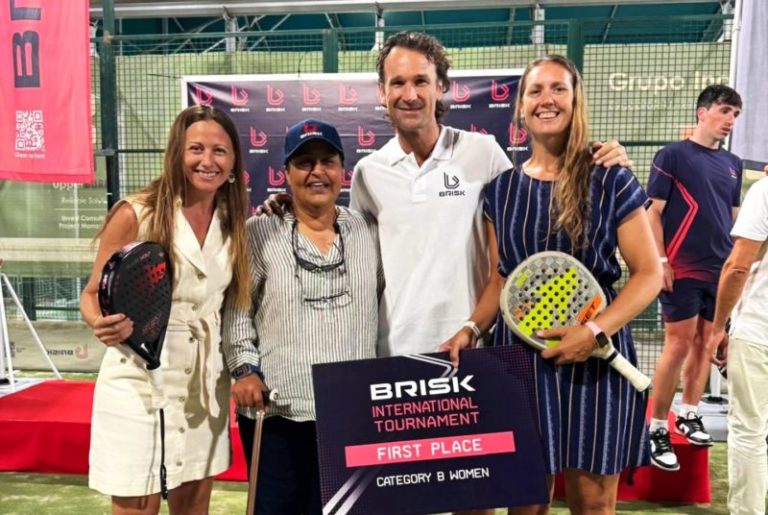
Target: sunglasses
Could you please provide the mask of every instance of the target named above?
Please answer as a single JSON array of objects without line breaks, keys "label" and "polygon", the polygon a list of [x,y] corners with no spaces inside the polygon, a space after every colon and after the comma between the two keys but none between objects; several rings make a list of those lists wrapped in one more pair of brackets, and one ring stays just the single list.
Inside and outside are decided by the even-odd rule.
[{"label": "sunglasses", "polygon": [[339,249],[339,259],[331,263],[319,264],[301,255],[302,253],[306,254],[306,250],[298,244],[297,223],[295,220],[292,227],[292,249],[297,267],[296,276],[301,286],[303,300],[319,310],[347,305],[351,300],[345,264],[345,246],[343,236],[337,223],[334,223],[334,231],[339,237],[339,245],[333,244]]}]

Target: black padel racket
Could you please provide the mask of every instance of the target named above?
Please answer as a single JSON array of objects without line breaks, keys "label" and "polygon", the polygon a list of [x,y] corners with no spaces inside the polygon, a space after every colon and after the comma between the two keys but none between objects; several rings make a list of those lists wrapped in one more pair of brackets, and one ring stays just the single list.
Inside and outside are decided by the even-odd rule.
[{"label": "black padel racket", "polygon": [[[506,325],[519,337],[534,348],[542,350],[559,344],[559,340],[544,340],[536,336],[536,331],[582,324],[592,319],[607,306],[607,301],[598,282],[584,265],[572,256],[561,252],[548,251],[532,255],[519,264],[507,278],[501,294],[500,307]],[[610,344],[593,351],[592,356],[604,359],[615,369],[630,381],[638,391],[646,391],[651,380],[628,361]]]},{"label": "black padel racket", "polygon": [[100,278],[98,297],[103,316],[120,313],[124,314],[134,322],[134,330],[125,343],[147,362],[147,370],[153,370],[159,367],[162,348],[171,308],[173,280],[170,260],[166,251],[159,244],[151,242],[134,242],[124,247],[110,257],[104,267]]}]

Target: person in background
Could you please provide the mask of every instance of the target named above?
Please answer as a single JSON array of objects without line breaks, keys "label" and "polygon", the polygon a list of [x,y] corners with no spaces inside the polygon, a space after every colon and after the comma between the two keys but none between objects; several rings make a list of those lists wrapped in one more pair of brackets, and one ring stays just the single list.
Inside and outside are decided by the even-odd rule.
[{"label": "person in background", "polygon": [[[112,497],[113,514],[157,514],[160,506],[161,430],[158,426],[157,408],[165,401],[165,459],[170,513],[187,514],[207,514],[214,476],[230,467],[229,414],[229,378],[220,348],[221,336],[220,313],[226,293],[237,306],[246,307],[249,302],[249,266],[245,235],[245,221],[248,203],[237,130],[231,120],[221,110],[206,106],[193,106],[182,111],[173,122],[165,152],[163,174],[138,193],[114,205],[98,235],[99,245],[91,277],[82,294],[80,308],[84,320],[93,328],[95,336],[109,347],[101,365],[95,389],[91,432],[89,486]],[[122,314],[102,316],[97,297],[100,272],[112,253],[135,240],[159,242],[171,256],[174,273],[172,305],[159,371],[163,378],[164,392],[154,390],[143,360],[122,344],[133,332],[133,322]]]},{"label": "person in background", "polygon": [[652,164],[647,191],[652,200],[649,212],[659,259],[664,269],[664,287],[660,296],[665,330],[664,345],[653,376],[653,405],[650,425],[652,465],[667,471],[678,471],[680,466],[671,443],[668,426],[668,414],[682,373],[683,385],[682,400],[675,422],[675,429],[693,445],[710,447],[712,439],[698,414],[698,405],[703,393],[710,368],[706,344],[711,334],[717,284],[720,271],[732,245],[729,233],[740,204],[742,177],[742,163],[740,158],[720,147],[731,132],[742,107],[742,101],[737,92],[725,85],[710,85],[700,93],[696,106],[697,124],[690,139],[666,146],[657,153]]},{"label": "person in background", "polygon": [[308,119],[293,125],[286,134],[284,150],[287,181],[293,195],[292,208],[282,217],[252,217],[247,221],[248,249],[253,264],[251,271],[251,308],[228,302],[224,315],[224,354],[235,381],[231,393],[237,405],[240,435],[248,464],[252,452],[256,410],[264,408],[264,393],[268,385],[279,392],[278,400],[270,405],[264,425],[259,464],[255,514],[266,515],[322,514],[321,508],[314,398],[311,370],[313,364],[375,357],[378,304],[383,287],[376,227],[374,219],[336,204],[341,188],[344,154],[337,129],[321,120]]},{"label": "person in background", "polygon": [[[730,235],[735,239],[733,247],[723,266],[718,285],[712,333],[707,345],[707,351],[715,364],[723,365],[727,358],[728,372],[727,376],[730,404],[728,415],[728,476],[729,482],[728,505],[729,512],[734,515],[764,514],[768,477],[767,445],[768,431],[768,312],[768,261],[765,256],[768,239],[768,178],[763,178],[750,187]],[[729,337],[725,332],[729,316],[731,321]]]}]

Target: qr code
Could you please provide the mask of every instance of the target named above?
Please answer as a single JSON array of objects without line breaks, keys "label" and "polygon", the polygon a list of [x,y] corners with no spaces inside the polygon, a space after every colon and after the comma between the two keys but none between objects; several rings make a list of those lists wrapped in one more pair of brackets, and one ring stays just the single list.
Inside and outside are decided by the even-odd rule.
[{"label": "qr code", "polygon": [[45,140],[44,133],[43,110],[33,110],[35,111],[24,110],[16,111],[16,131],[15,148],[19,151],[40,151],[45,150]]}]

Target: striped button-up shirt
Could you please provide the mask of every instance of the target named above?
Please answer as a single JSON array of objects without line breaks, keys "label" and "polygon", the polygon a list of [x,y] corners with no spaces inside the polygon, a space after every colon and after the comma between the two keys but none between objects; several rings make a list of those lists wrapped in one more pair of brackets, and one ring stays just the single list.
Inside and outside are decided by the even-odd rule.
[{"label": "striped button-up shirt", "polygon": [[[324,255],[294,228],[295,217],[289,213],[282,218],[275,216],[252,217],[247,223],[253,285],[251,309],[241,309],[228,300],[224,313],[223,349],[230,371],[243,364],[260,365],[269,388],[278,390],[280,399],[270,406],[269,415],[278,415],[297,421],[315,420],[315,414],[311,370],[313,364],[375,357],[378,321],[378,301],[383,288],[383,274],[381,269],[376,226],[372,218],[339,206],[337,212],[338,233],[329,254]],[[240,407],[239,412],[251,418],[255,417],[255,409]],[[307,263],[325,267],[312,271]]]}]

